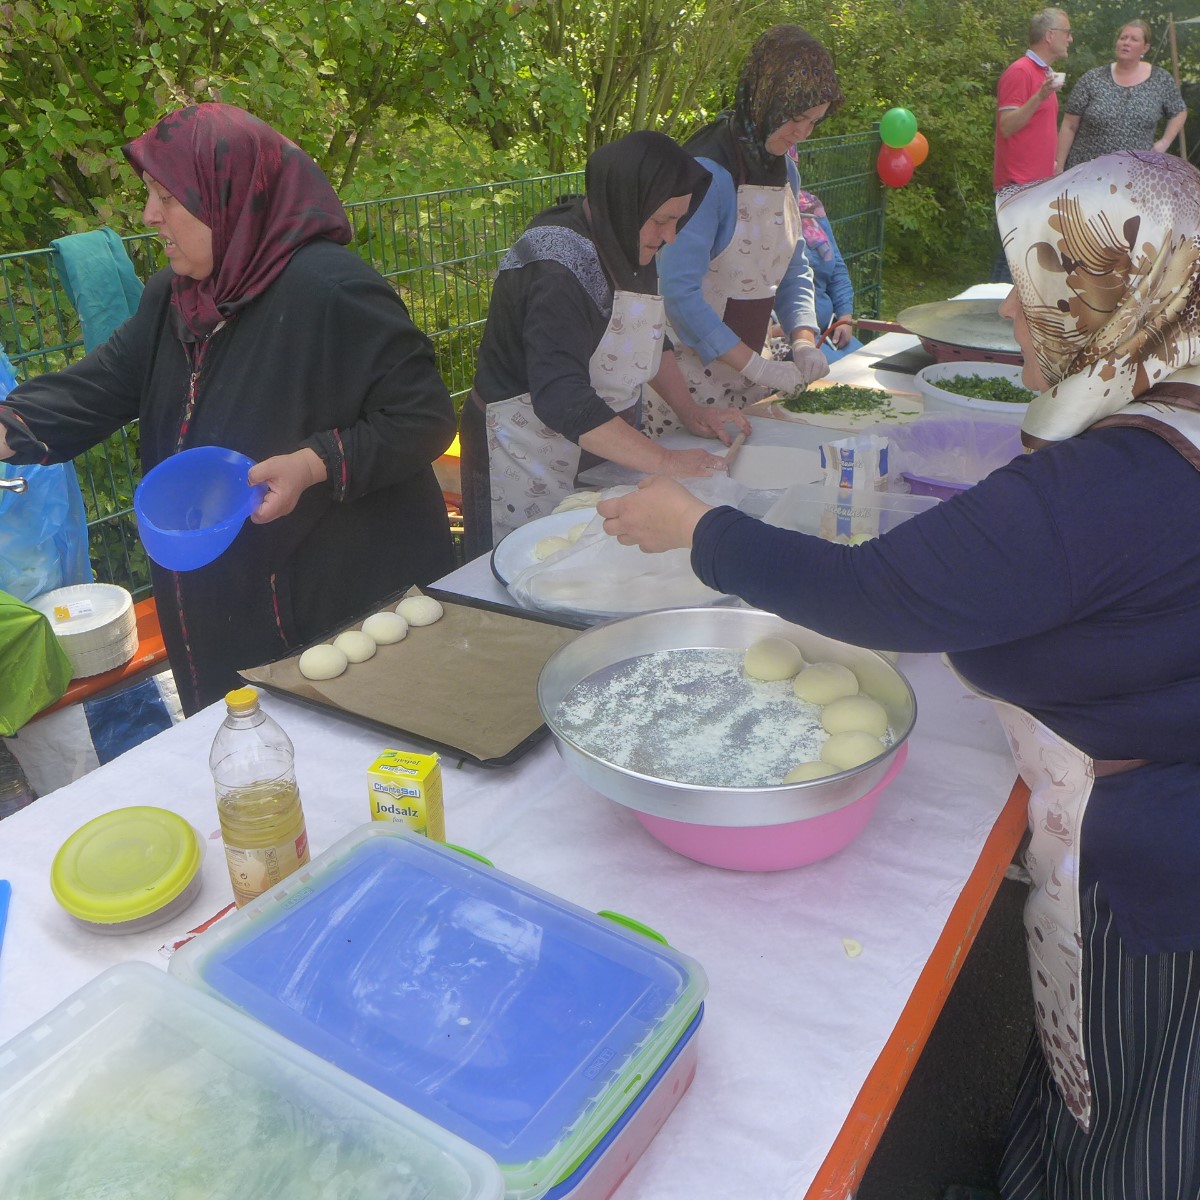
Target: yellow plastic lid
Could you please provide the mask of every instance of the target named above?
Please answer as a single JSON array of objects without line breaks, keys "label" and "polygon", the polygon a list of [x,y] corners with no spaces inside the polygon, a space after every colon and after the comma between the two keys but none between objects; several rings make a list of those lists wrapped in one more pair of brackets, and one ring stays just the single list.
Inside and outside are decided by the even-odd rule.
[{"label": "yellow plastic lid", "polygon": [[229,710],[240,712],[252,708],[258,701],[258,690],[253,687],[247,686],[226,692],[224,699]]},{"label": "yellow plastic lid", "polygon": [[148,805],[118,809],[88,821],[67,839],[56,854],[51,870],[51,886],[54,896],[68,913],[81,920],[102,925],[117,924],[148,916],[176,899],[191,883],[201,864],[201,846],[197,833],[185,819],[167,810]]}]

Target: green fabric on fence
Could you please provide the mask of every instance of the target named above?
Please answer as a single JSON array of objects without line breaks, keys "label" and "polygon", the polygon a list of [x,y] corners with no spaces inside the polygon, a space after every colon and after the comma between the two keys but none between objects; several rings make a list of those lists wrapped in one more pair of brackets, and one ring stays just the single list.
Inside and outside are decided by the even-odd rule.
[{"label": "green fabric on fence", "polygon": [[112,333],[135,312],[143,289],[120,237],[109,227],[68,236],[51,241],[57,273],[71,303],[79,314],[85,349],[90,351],[107,340]]},{"label": "green fabric on fence", "polygon": [[0,736],[11,736],[32,717],[64,694],[71,680],[72,667],[48,620],[44,615],[5,592],[0,591],[0,703]]}]

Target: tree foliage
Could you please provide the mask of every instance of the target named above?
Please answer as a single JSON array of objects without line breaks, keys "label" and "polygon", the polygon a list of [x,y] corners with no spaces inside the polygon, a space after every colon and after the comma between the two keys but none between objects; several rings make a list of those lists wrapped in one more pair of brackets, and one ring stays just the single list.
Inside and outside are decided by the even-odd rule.
[{"label": "tree foliage", "polygon": [[[833,50],[848,103],[826,128],[835,133],[867,128],[894,104],[912,109],[932,150],[911,184],[888,197],[891,251],[915,262],[978,249],[990,236],[994,95],[997,76],[1024,48],[1027,21],[1037,2],[1016,0],[801,0],[785,13],[763,0],[307,0],[0,0],[0,247],[36,247],[66,231],[107,223],[134,229],[140,194],[119,149],[172,107],[207,97],[243,104],[312,152],[346,200],[440,189],[579,167],[593,148],[635,128],[656,128],[682,138],[732,99],[734,83],[749,45],[770,23],[784,18],[806,25]],[[1115,30],[1127,16],[1118,0],[1066,1],[1077,33],[1067,80],[1109,55]],[[1200,88],[1200,26],[1180,29],[1184,77]],[[1141,10],[1156,30],[1157,60],[1169,66],[1163,35],[1170,0],[1148,0]]]}]

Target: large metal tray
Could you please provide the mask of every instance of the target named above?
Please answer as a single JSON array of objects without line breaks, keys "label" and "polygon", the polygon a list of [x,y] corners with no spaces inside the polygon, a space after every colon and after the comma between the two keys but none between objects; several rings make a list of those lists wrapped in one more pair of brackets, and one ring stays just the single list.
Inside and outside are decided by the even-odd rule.
[{"label": "large metal tray", "polygon": [[[910,735],[916,718],[916,697],[901,671],[882,654],[829,638],[758,609],[718,608],[660,610],[593,627],[557,650],[547,661],[538,681],[538,705],[565,764],[577,775],[602,794],[626,806],[656,816],[706,825],[751,826],[780,824],[829,813],[860,799],[884,777],[894,756]],[[813,781],[751,788],[705,787],[647,776],[608,761],[576,744],[561,732],[556,715],[562,701],[575,685],[604,669],[634,657],[664,650],[698,648],[746,649],[755,639],[777,635],[794,640],[807,662],[830,661],[846,665],[856,673],[864,691],[881,701],[896,739],[880,756],[854,769]]]}]

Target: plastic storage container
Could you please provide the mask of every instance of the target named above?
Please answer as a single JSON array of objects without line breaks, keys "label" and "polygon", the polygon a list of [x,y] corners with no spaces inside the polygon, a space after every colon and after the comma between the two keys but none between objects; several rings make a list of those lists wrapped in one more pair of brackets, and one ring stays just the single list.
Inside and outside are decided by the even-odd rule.
[{"label": "plastic storage container", "polygon": [[[696,1015],[708,984],[698,963],[670,948],[398,827],[375,823],[362,827],[255,902],[200,935],[174,955],[169,968],[182,979],[209,989],[277,1031],[476,1145],[500,1164],[511,1200],[533,1200],[568,1182],[683,1038]],[[638,1124],[633,1132],[648,1141],[653,1132]]]},{"label": "plastic storage container", "polygon": [[213,741],[209,763],[216,789],[218,814],[235,901],[241,907],[310,861],[306,826],[294,770],[294,748],[288,736],[275,721],[260,709],[257,689],[248,686],[226,693],[227,714]]},{"label": "plastic storage container", "polygon": [[181,984],[147,963],[112,967],[0,1049],[0,1108],[6,1116],[0,1146],[0,1195],[7,1200],[111,1200],[202,1197],[206,1200],[364,1200],[499,1200],[504,1184],[496,1164],[470,1145],[214,999]]},{"label": "plastic storage container", "polygon": [[882,535],[905,520],[941,502],[935,497],[861,489],[848,489],[806,484],[793,486],[768,510],[763,519],[766,523],[846,543]]},{"label": "plastic storage container", "polygon": [[200,866],[204,846],[195,830],[182,816],[154,806],[133,806],[108,812],[84,824],[64,842],[53,860],[50,877],[52,893],[66,911],[91,932],[120,934],[152,928],[178,917],[193,901],[201,888]]}]

